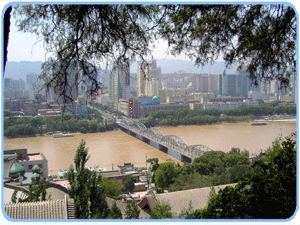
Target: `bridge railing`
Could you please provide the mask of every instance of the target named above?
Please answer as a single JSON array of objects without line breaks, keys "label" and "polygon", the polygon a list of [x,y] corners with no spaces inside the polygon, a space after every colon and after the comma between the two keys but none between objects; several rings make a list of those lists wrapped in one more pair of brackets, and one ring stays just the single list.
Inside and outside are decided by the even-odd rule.
[{"label": "bridge railing", "polygon": [[165,146],[180,154],[184,155],[192,159],[193,160],[201,156],[207,151],[213,151],[213,149],[212,149],[207,146],[201,144],[197,145],[192,145],[188,146],[182,138],[176,135],[163,135],[161,131],[155,128],[146,128],[145,124],[139,123],[135,123],[134,124],[132,120],[124,120],[124,119],[120,121],[119,126],[120,126],[136,133],[143,136],[156,141],[160,144]]}]

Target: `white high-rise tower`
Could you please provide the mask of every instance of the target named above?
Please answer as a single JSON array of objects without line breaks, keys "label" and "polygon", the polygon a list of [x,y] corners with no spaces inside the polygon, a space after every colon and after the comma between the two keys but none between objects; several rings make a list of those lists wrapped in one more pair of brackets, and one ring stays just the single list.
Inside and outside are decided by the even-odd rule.
[{"label": "white high-rise tower", "polygon": [[130,68],[128,65],[120,66],[115,69],[111,75],[109,81],[109,99],[114,102],[118,103],[120,99],[129,100],[130,96]]},{"label": "white high-rise tower", "polygon": [[157,96],[158,94],[161,72],[161,68],[157,68],[156,61],[152,59],[152,62],[140,62],[138,65],[138,96],[144,96],[142,95],[151,96]]}]

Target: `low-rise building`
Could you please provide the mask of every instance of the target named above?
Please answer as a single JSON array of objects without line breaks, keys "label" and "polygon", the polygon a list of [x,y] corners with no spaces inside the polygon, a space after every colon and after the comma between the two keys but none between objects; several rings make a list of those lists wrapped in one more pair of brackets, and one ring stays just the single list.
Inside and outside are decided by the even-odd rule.
[{"label": "low-rise building", "polygon": [[139,182],[139,177],[142,175],[136,172],[125,172],[121,170],[114,170],[112,171],[102,171],[101,173],[102,177],[105,177],[109,179],[116,179],[114,180],[121,182],[119,183],[125,184],[125,182],[128,176],[131,175],[133,176],[134,180],[135,183]]},{"label": "low-rise building", "polygon": [[146,188],[145,184],[141,184],[140,182],[140,178],[142,175],[142,174],[137,172],[137,167],[134,167],[134,165],[130,163],[124,163],[124,165],[122,166],[117,166],[121,169],[119,170],[105,171],[101,171],[102,178],[103,177],[105,177],[109,179],[114,179],[124,185],[127,178],[131,174],[134,179],[135,185],[135,189],[132,191],[144,191]]},{"label": "low-rise building", "polygon": [[[24,149],[10,149],[4,150],[4,164],[12,160],[19,165],[21,165],[25,170],[25,177],[29,179],[24,179],[21,183],[22,185],[26,185],[31,183],[30,178],[38,169],[38,173],[41,179],[43,177],[47,179],[48,177],[48,162],[45,157],[42,153],[28,153],[26,148],[22,148]],[[11,166],[6,168],[8,176],[7,179],[9,179],[9,174],[13,164],[9,163],[6,164]]]},{"label": "low-rise building", "polygon": [[158,105],[154,105],[144,106],[140,106],[140,116],[143,117],[147,115],[151,112],[153,112],[163,110],[176,110],[185,109],[189,109],[189,104],[162,104]]},{"label": "low-rise building", "polygon": [[29,157],[25,160],[18,160],[18,163],[24,167],[25,168],[25,172],[33,172],[33,168],[37,165],[40,169],[39,175],[40,173],[41,177],[43,177],[48,178],[48,162],[43,154],[44,153],[29,153],[28,156]]},{"label": "low-rise building", "polygon": [[6,214],[5,217],[10,220],[16,221],[16,218],[19,222],[20,220],[37,219],[44,219],[48,220],[63,219],[75,219],[74,212],[74,200],[64,198],[66,199],[59,199],[46,201],[36,202],[29,202],[31,203],[24,202],[22,203],[4,204],[4,210]]},{"label": "low-rise building", "polygon": [[120,100],[118,104],[118,111],[121,112],[126,116],[130,115],[129,114],[129,102],[124,100]]},{"label": "low-rise building", "polygon": [[21,111],[23,109],[23,105],[24,105],[26,100],[24,99],[4,99],[4,109],[7,109],[13,112],[14,111]]},{"label": "low-rise building", "polygon": [[230,102],[222,103],[218,103],[212,104],[214,103],[203,104],[203,109],[207,109],[214,108],[218,109],[223,110],[231,108],[238,108],[240,107],[249,105],[254,106],[258,106],[259,103],[257,102],[243,101],[245,102]]},{"label": "low-rise building", "polygon": [[86,114],[88,113],[87,109],[87,105],[86,102],[80,102],[76,101],[76,102],[68,104],[62,105],[61,107],[61,111],[64,111],[66,113],[70,113],[74,115],[81,114]]},{"label": "low-rise building", "polygon": [[[150,214],[153,210],[157,201],[166,203],[170,205],[173,218],[179,218],[180,213],[184,210],[187,210],[191,206],[194,210],[199,209],[206,207],[208,202],[211,189],[210,187],[194,189],[166,193],[158,194],[151,192],[144,197],[137,205],[144,211]],[[227,186],[234,186],[237,184],[226,184],[228,185],[215,186],[215,192],[218,193],[218,190],[222,190]]]},{"label": "low-rise building", "polygon": [[249,97],[253,100],[251,101],[256,101],[260,99],[263,100],[269,100],[269,94],[265,93],[261,93],[257,91],[249,91],[248,93],[248,97]]}]

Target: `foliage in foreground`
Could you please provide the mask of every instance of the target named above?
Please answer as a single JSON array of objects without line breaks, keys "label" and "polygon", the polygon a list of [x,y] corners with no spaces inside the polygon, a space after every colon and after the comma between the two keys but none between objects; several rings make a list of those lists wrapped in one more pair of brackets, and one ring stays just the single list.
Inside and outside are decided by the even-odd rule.
[{"label": "foliage in foreground", "polygon": [[91,171],[86,168],[85,165],[89,158],[88,154],[88,150],[85,146],[85,141],[81,140],[76,152],[74,160],[75,166],[75,170],[72,165],[68,172],[67,177],[70,185],[70,189],[69,193],[70,197],[74,199],[74,210],[76,219],[98,218],[106,218],[109,214],[109,209],[107,203],[105,199],[105,193],[104,188],[102,182],[102,176],[94,171]]},{"label": "foliage in foreground", "polygon": [[128,201],[126,206],[125,213],[125,219],[138,219],[139,217],[140,211],[135,200],[133,199],[130,201]]},{"label": "foliage in foreground", "polygon": [[154,208],[150,215],[150,218],[153,219],[165,219],[172,218],[173,216],[171,210],[171,208],[169,204],[163,201],[161,203],[158,199],[158,201],[156,201]]},{"label": "foliage in foreground", "polygon": [[109,179],[105,177],[102,178],[102,183],[104,187],[105,193],[106,196],[114,199],[118,199],[118,198],[122,193],[123,188],[124,190],[124,185],[121,183],[113,179]]},{"label": "foliage in foreground", "polygon": [[294,214],[296,207],[296,142],[294,139],[295,134],[293,134],[280,143],[279,141],[274,142],[273,147],[266,152],[264,159],[258,160],[252,165],[253,175],[248,177],[233,188],[229,186],[222,190],[214,197],[210,201],[207,207],[203,209],[199,209],[188,215],[187,218],[194,219],[249,219],[284,219],[289,218]]},{"label": "foliage in foreground", "polygon": [[112,206],[109,214],[108,219],[122,219],[122,215],[121,211],[117,206],[116,202],[115,200]]},{"label": "foliage in foreground", "polygon": [[155,170],[154,175],[155,186],[163,191],[166,189],[171,192],[182,190],[220,185],[232,183],[236,183],[245,176],[252,173],[249,157],[249,153],[247,150],[241,151],[237,148],[232,148],[228,154],[221,151],[210,151],[206,152],[200,157],[195,159],[193,164],[185,163],[182,166],[172,161],[165,162],[158,165]]},{"label": "foliage in foreground", "polygon": [[[29,187],[28,203],[29,202],[35,202],[42,201],[46,201],[46,196],[47,192],[46,191],[47,185],[45,179],[43,179],[38,185],[34,185],[30,184]],[[49,194],[48,199],[48,201],[51,197]]]}]

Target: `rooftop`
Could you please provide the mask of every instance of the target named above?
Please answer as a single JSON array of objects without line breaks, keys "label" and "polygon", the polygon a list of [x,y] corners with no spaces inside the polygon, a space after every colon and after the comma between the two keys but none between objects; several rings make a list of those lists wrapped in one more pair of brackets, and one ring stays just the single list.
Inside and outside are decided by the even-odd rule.
[{"label": "rooftop", "polygon": [[67,199],[55,199],[57,200],[53,200],[41,202],[19,203],[8,204],[4,204],[4,209],[7,215],[8,216],[13,219],[68,219],[72,217],[71,213],[69,213],[67,207],[75,204],[71,201]]},{"label": "rooftop", "polygon": [[28,161],[44,160],[42,159],[44,159],[42,155],[39,153],[34,153],[32,154],[28,154]]},{"label": "rooftop", "polygon": [[[191,204],[193,210],[200,209],[201,209],[207,206],[210,191],[211,191],[210,187],[204,187],[206,188],[202,188],[186,190],[168,193],[158,194],[150,194],[144,197],[148,199],[148,200],[151,210],[153,210],[155,205],[155,202],[158,201],[168,203],[170,204],[172,213],[176,217],[178,217],[182,211],[183,210],[188,209],[190,204]],[[228,185],[215,186],[215,191],[217,194],[219,190],[223,189],[227,186],[234,186],[237,184],[226,184]],[[142,200],[140,206],[140,207],[144,207],[145,201]]]}]

